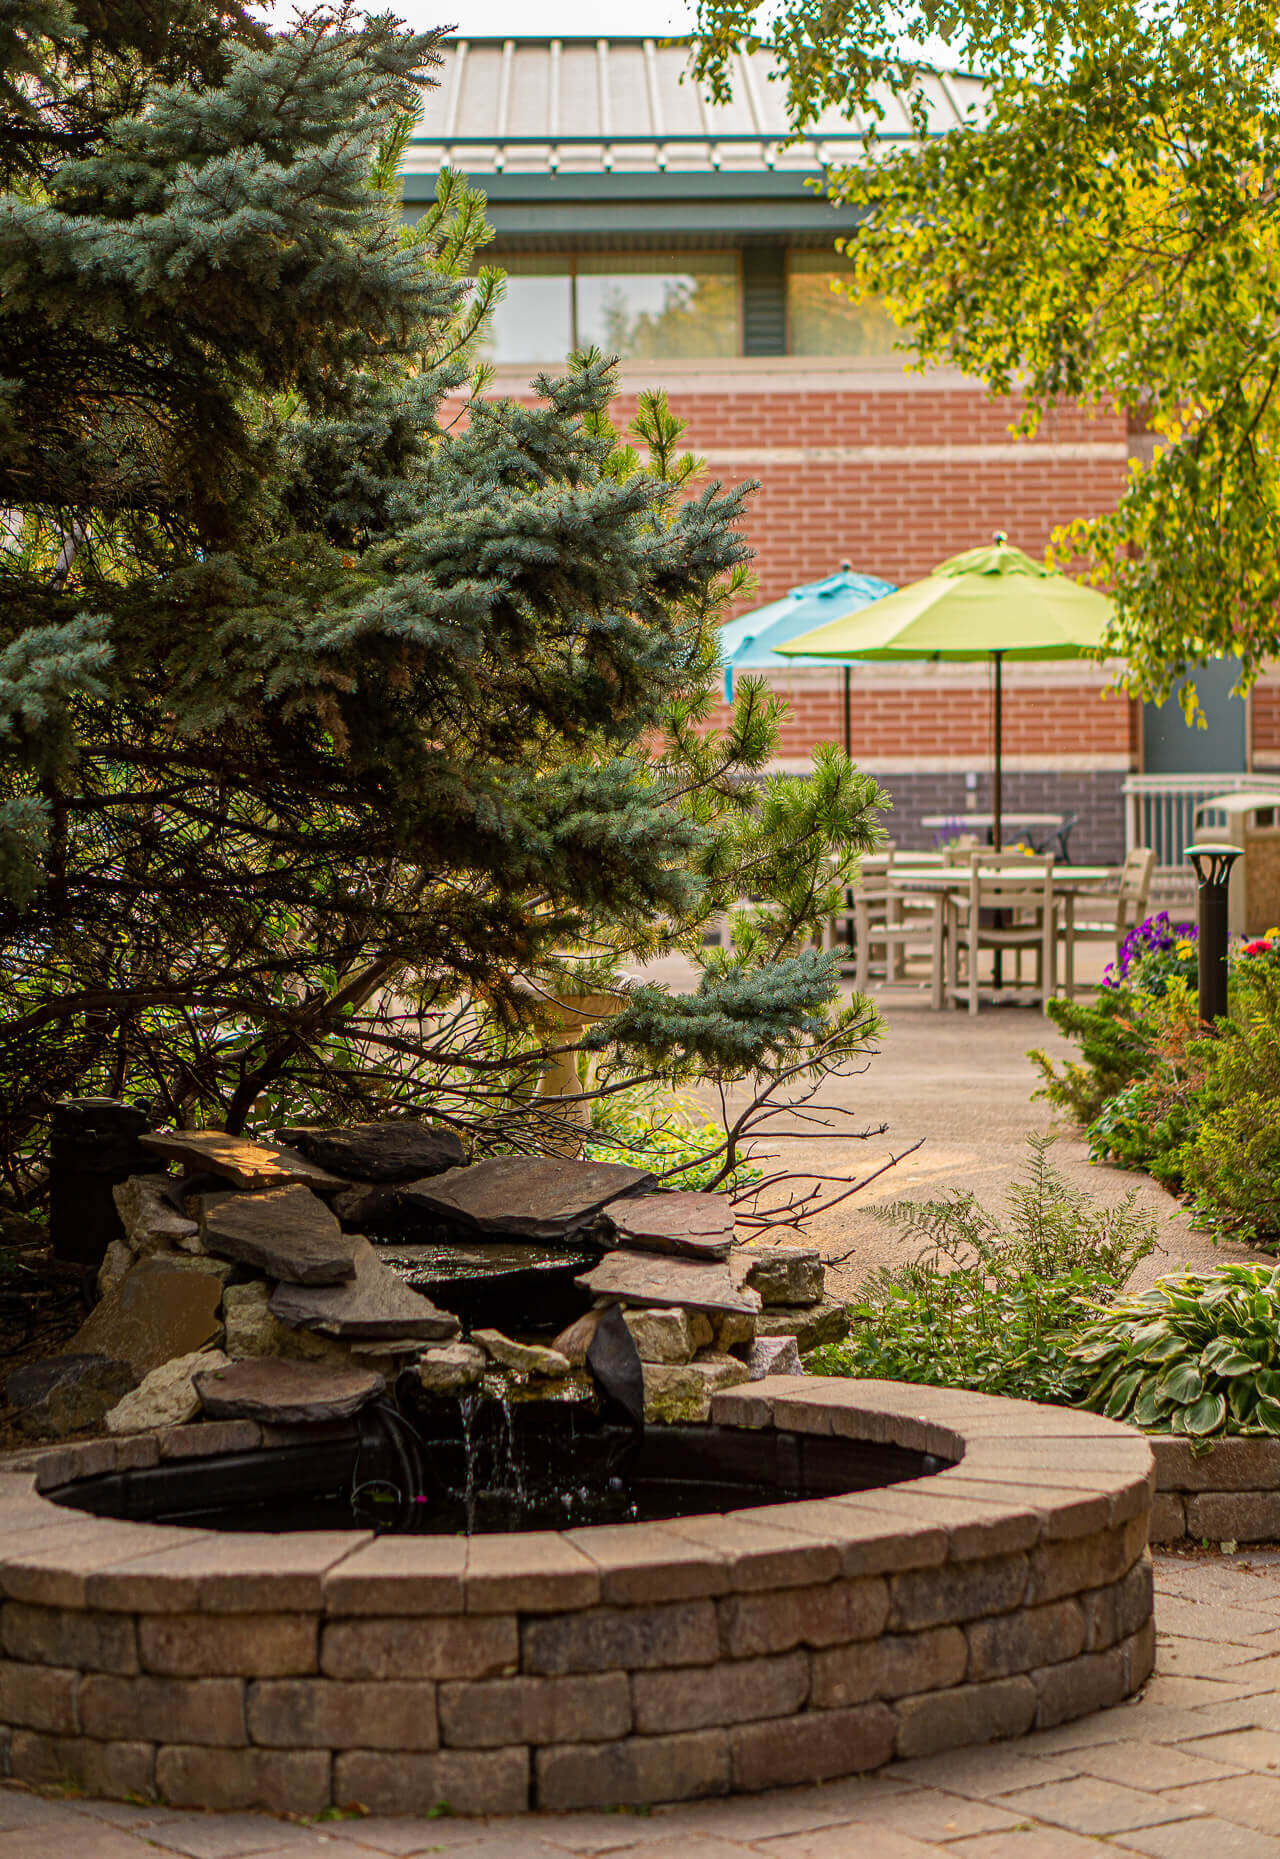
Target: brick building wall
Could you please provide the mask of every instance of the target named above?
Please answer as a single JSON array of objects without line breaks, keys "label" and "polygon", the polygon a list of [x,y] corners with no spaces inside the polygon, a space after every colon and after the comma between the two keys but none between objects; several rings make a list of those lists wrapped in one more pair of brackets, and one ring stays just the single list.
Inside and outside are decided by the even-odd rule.
[{"label": "brick building wall", "polygon": [[747,521],[759,587],[753,601],[764,602],[849,560],[855,568],[900,584],[925,574],[941,559],[987,540],[997,528],[1030,553],[1041,552],[1058,524],[1110,508],[1124,482],[1129,447],[1124,419],[1069,410],[1053,413],[1033,439],[1015,439],[1010,430],[1024,410],[1019,398],[997,401],[956,374],[907,375],[897,362],[845,363],[771,357],[763,362],[706,363],[699,368],[690,363],[625,364],[615,413],[621,424],[634,416],[637,386],[664,386],[674,413],[687,423],[687,442],[726,485],[759,480]]}]

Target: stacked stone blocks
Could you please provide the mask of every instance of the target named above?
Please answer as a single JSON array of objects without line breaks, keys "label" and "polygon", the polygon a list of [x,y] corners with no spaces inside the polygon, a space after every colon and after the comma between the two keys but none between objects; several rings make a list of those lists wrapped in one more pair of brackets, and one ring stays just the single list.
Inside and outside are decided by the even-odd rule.
[{"label": "stacked stone blocks", "polygon": [[[502,1537],[373,1537],[359,1531],[256,1537],[101,1520],[47,1502],[27,1476],[0,1479],[0,1712],[8,1773],[21,1780],[222,1810],[257,1805],[298,1814],[358,1801],[378,1813],[491,1813],[640,1804],[823,1780],[967,1743],[1017,1735],[1118,1701],[1144,1683],[1154,1654],[1150,1570],[1145,1548],[1154,1475],[1145,1440],[1094,1416],[903,1385],[777,1377],[714,1396],[718,1423],[879,1441],[943,1456],[950,1469],[892,1487],[718,1515]],[[94,1472],[204,1443],[171,1435],[53,1451],[36,1468],[45,1491]],[[258,1431],[245,1425],[219,1449],[243,1448]]]},{"label": "stacked stone blocks", "polygon": [[1273,1542],[1280,1539],[1280,1439],[1265,1437],[1228,1437],[1204,1443],[1168,1436],[1153,1436],[1150,1442],[1156,1459],[1157,1491],[1152,1510],[1151,1541],[1162,1544],[1190,1541]]}]

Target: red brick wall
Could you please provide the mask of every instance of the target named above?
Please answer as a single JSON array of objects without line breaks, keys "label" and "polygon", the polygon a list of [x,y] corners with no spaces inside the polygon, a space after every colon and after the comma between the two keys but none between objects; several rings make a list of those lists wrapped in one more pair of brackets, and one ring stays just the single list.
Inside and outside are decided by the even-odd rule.
[{"label": "red brick wall", "polygon": [[[874,689],[859,689],[858,668],[853,668],[850,708],[854,759],[874,768],[877,759],[898,760],[904,757],[965,757],[983,766],[991,753],[991,705],[986,689],[935,687],[921,681],[896,686],[878,681]],[[1047,766],[1057,759],[1101,755],[1127,757],[1131,750],[1132,707],[1125,699],[1103,697],[1100,691],[1075,684],[1062,687],[1006,687],[1003,708],[1003,741],[1005,757],[1041,757]],[[787,686],[785,679],[769,680],[789,704],[789,716],[783,726],[779,753],[788,759],[807,755],[815,741],[843,742],[844,712],[840,673],[835,670],[826,686]],[[728,710],[720,705],[713,721],[723,726]]]},{"label": "red brick wall", "polygon": [[[711,473],[729,485],[759,479],[747,519],[760,602],[828,572],[842,560],[899,584],[920,576],[951,554],[986,541],[999,528],[1030,553],[1041,553],[1057,525],[1110,508],[1124,483],[1125,459],[1053,457],[1051,447],[1124,443],[1127,425],[1121,416],[1091,419],[1078,410],[1056,413],[1013,459],[1010,427],[1023,409],[1021,401],[994,401],[974,388],[778,393],[694,392],[674,387],[669,396],[673,412],[687,423],[687,443],[698,454],[712,453]],[[948,458],[943,449],[920,459],[802,459],[720,462],[716,452],[851,447],[899,448],[994,447],[991,462]],[[622,395],[616,406],[619,422],[632,418],[635,402]]]}]

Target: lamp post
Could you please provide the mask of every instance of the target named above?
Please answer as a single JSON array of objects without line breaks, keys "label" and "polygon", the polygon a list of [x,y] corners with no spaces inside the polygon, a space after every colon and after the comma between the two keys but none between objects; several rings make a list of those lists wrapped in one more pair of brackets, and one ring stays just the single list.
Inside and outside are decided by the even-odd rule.
[{"label": "lamp post", "polygon": [[1209,1026],[1227,1014],[1228,887],[1232,865],[1241,852],[1238,846],[1210,843],[1190,846],[1185,850],[1194,867],[1198,882],[1198,1002],[1200,1019]]}]

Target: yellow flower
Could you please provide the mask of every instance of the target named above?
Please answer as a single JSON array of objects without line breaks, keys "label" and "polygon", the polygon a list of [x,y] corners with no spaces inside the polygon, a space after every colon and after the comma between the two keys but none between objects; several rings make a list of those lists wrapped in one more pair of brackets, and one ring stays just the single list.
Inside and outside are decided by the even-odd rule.
[{"label": "yellow flower", "polygon": [[1195,945],[1188,939],[1180,939],[1175,946],[1175,954],[1181,958],[1190,957],[1195,951]]},{"label": "yellow flower", "polygon": [[1265,939],[1273,941],[1280,940],[1280,928],[1273,927],[1268,929],[1264,932]]}]

